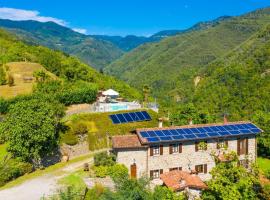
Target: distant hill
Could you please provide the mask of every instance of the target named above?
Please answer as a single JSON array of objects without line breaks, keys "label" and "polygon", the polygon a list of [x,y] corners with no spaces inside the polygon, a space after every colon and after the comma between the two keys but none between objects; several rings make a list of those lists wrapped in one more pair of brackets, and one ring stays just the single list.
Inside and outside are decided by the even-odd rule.
[{"label": "distant hill", "polygon": [[233,49],[245,41],[264,26],[270,22],[270,8],[265,8],[237,17],[223,17],[210,24],[206,23],[200,23],[194,26],[192,31],[188,31],[175,36],[166,38],[156,43],[148,43],[141,46],[122,56],[122,57],[105,68],[105,72],[121,79],[138,88],[142,88],[144,84],[150,85],[154,96],[160,97],[166,101],[173,100],[185,102],[194,91],[195,87],[194,80],[199,80],[199,71],[203,70],[208,64],[219,58],[224,56]]},{"label": "distant hill", "polygon": [[231,120],[250,119],[260,112],[262,119],[256,119],[264,126],[269,126],[269,123],[263,121],[263,115],[268,116],[269,120],[270,100],[270,22],[269,25],[257,33],[241,45],[221,59],[219,59],[209,65],[201,74],[202,78],[196,89],[195,95],[193,100],[197,107],[202,110],[206,110],[212,114],[217,114],[228,113]]},{"label": "distant hill", "polygon": [[[33,46],[23,42],[7,31],[0,29],[0,45],[1,49],[0,54],[0,80],[2,80],[5,75],[7,77],[10,72],[13,76],[15,81],[15,86],[10,87],[5,85],[0,87],[0,94],[6,98],[11,97],[19,94],[31,92],[33,84],[29,84],[23,83],[22,76],[31,76],[33,72],[40,69],[44,69],[53,77],[67,81],[69,83],[80,81],[91,83],[96,85],[100,89],[104,89],[113,88],[119,92],[124,97],[128,99],[140,99],[141,96],[139,92],[122,81],[107,75],[101,74],[90,66],[83,63],[76,58],[65,54],[59,51],[52,50],[46,47],[40,46]],[[6,83],[0,82],[0,85]],[[23,91],[18,91],[17,89],[21,89]],[[11,64],[10,62],[16,62]],[[20,86],[26,86],[21,88]]]},{"label": "distant hill", "polygon": [[172,36],[196,30],[200,30],[208,28],[211,26],[215,26],[216,25],[220,22],[229,18],[231,18],[228,16],[224,16],[212,21],[206,22],[202,22],[198,23],[190,28],[185,30],[164,30],[154,34],[153,35],[148,37],[142,36],[129,35],[124,37],[120,36],[116,36],[98,35],[92,35],[92,37],[99,39],[100,39],[111,42],[117,46],[122,50],[125,51],[129,51],[143,44],[151,42],[158,42],[163,39]]},{"label": "distant hill", "polygon": [[48,47],[54,49],[63,51],[66,53],[76,56],[86,63],[96,68],[96,69],[100,69],[104,67],[114,60],[118,58],[122,55],[122,51],[116,46],[110,42],[103,40],[98,39],[78,33],[66,27],[57,24],[53,22],[45,22],[45,23],[34,21],[13,21],[4,19],[0,19],[0,27],[4,28],[14,33],[21,39],[31,44],[36,44]]}]

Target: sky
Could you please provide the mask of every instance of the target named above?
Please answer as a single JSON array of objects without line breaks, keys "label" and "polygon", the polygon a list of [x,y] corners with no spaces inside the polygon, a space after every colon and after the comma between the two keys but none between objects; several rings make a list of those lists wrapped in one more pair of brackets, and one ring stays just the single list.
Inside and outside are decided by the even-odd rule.
[{"label": "sky", "polygon": [[49,21],[53,21],[57,23],[71,28],[76,31],[86,34],[113,35],[119,35],[123,36],[128,35],[149,36],[159,31],[175,29],[180,30],[188,28],[198,22],[212,20],[221,16],[237,16],[256,9],[270,6],[270,0],[0,0],[0,18],[16,20],[35,20],[43,22]]}]

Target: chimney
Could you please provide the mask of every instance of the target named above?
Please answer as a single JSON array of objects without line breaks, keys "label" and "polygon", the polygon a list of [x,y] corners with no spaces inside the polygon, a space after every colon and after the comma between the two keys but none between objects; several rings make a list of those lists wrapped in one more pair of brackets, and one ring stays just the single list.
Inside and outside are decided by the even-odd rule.
[{"label": "chimney", "polygon": [[227,124],[228,122],[227,115],[224,115],[224,124]]},{"label": "chimney", "polygon": [[161,128],[163,127],[163,118],[159,118],[159,120],[158,127]]},{"label": "chimney", "polygon": [[188,123],[190,124],[188,125],[193,125],[193,120],[191,119],[189,119]]},{"label": "chimney", "polygon": [[186,182],[182,177],[179,182],[180,182],[180,186],[183,187],[186,185]]}]

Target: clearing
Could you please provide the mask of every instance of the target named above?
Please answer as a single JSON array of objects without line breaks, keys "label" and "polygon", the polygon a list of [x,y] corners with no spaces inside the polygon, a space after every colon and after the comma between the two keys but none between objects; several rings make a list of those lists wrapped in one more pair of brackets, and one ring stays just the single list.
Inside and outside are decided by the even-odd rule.
[{"label": "clearing", "polygon": [[17,95],[28,94],[32,92],[33,85],[35,84],[35,81],[33,77],[33,73],[36,71],[41,70],[45,71],[51,78],[55,79],[57,77],[44,69],[40,64],[27,62],[10,62],[12,63],[7,63],[5,66],[7,74],[11,74],[13,76],[14,80],[14,86],[11,87],[7,85],[4,85],[0,86],[0,97],[7,98],[11,98],[17,96]]}]

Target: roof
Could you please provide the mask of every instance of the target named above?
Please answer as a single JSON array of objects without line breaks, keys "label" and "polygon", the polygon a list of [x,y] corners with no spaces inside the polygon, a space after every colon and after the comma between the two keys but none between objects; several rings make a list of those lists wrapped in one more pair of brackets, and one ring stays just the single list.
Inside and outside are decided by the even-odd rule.
[{"label": "roof", "polygon": [[203,124],[195,125],[177,126],[161,128],[149,128],[137,129],[136,131],[140,140],[142,144],[155,143],[166,142],[177,141],[200,140],[214,138],[222,138],[239,136],[246,135],[255,135],[263,131],[257,127],[257,126],[250,122],[245,122],[232,122],[224,124],[225,123],[213,124]]},{"label": "roof", "polygon": [[143,147],[137,135],[127,135],[123,136],[113,136],[112,139],[112,145],[114,149],[118,149],[135,148],[141,148]]},{"label": "roof", "polygon": [[189,172],[183,171],[176,170],[168,172],[160,175],[161,180],[163,181],[166,186],[176,191],[182,190],[188,187],[188,188],[199,189],[206,189],[207,187],[205,183],[196,175],[194,174],[190,174]]},{"label": "roof", "polygon": [[101,93],[104,95],[107,96],[119,96],[119,93],[113,90],[114,89],[111,89],[107,90]]}]

